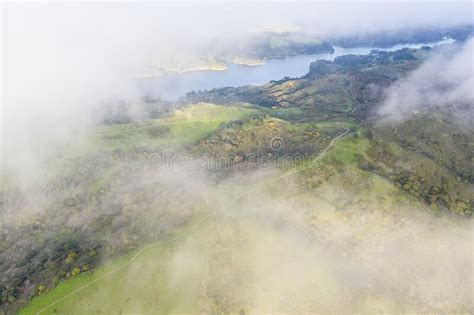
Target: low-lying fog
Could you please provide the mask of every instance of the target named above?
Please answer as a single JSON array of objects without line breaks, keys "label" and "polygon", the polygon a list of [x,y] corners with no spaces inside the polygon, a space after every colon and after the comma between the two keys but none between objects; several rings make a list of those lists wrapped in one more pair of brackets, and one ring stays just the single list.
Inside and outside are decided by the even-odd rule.
[{"label": "low-lying fog", "polygon": [[[130,298],[134,286],[149,284],[150,279],[136,280],[143,276],[143,269],[149,269],[151,273],[164,272],[166,287],[178,301],[171,312],[181,312],[182,296],[197,296],[202,300],[196,311],[207,313],[240,310],[250,314],[273,313],[299,314],[304,313],[373,313],[383,311],[396,313],[444,311],[448,312],[472,311],[472,254],[473,222],[445,215],[436,216],[419,204],[385,208],[366,204],[361,209],[357,198],[347,186],[331,182],[309,192],[300,189],[300,174],[287,175],[278,170],[256,171],[249,175],[237,175],[217,182],[202,172],[172,167],[144,174],[141,181],[132,183],[125,188],[145,192],[150,185],[160,186],[163,190],[173,192],[176,216],[189,215],[189,211],[204,212],[206,216],[188,229],[168,256],[156,258],[157,267],[151,267],[152,256],[148,255],[148,260],[135,262],[123,277],[130,286],[127,290],[111,290],[108,284],[98,285],[92,300],[86,304],[92,310],[119,294],[123,299]],[[142,298],[133,298],[121,311],[139,313],[149,308],[147,296],[157,294],[150,291]],[[156,215],[151,211],[141,228],[149,229]],[[353,205],[340,210],[336,205],[342,200]],[[258,184],[277,177],[281,179],[267,185]],[[355,186],[378,185],[373,183],[363,183]],[[163,205],[170,205],[166,196]]]}]

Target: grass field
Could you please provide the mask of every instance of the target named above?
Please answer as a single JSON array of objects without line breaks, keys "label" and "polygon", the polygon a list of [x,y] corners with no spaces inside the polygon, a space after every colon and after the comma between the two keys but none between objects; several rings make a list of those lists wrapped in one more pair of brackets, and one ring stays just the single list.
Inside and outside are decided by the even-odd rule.
[{"label": "grass field", "polygon": [[[107,262],[100,268],[92,272],[81,273],[73,278],[62,282],[55,288],[37,297],[26,307],[21,310],[19,314],[36,314],[41,311],[41,314],[107,314],[132,313],[154,313],[158,310],[162,313],[167,313],[174,309],[180,312],[190,312],[193,306],[189,299],[177,302],[181,293],[185,295],[194,292],[172,292],[167,285],[166,262],[179,242],[193,232],[192,227],[200,224],[202,218],[198,218],[185,227],[175,230],[173,234],[159,242],[149,244],[122,257]],[[190,289],[194,283],[193,279],[189,279],[189,283],[182,288]],[[71,296],[50,307],[46,307],[72,293]],[[84,286],[84,289],[76,290]]]},{"label": "grass field", "polygon": [[[173,292],[168,291],[166,287],[165,274],[161,263],[170,255],[171,245],[166,245],[148,249],[144,252],[130,265],[117,271],[55,305],[45,310],[42,314],[99,314],[118,314],[122,312],[129,313],[133,312],[144,313],[152,313],[159,309],[163,311],[179,304],[172,298]],[[35,314],[46,306],[78,288],[99,278],[124,264],[133,257],[133,253],[107,264],[93,273],[84,273],[70,280],[63,282],[53,290],[42,295],[33,300],[31,304],[21,311],[20,314]],[[186,305],[182,305],[182,311],[186,311]]]},{"label": "grass field", "polygon": [[258,109],[244,106],[226,106],[207,103],[201,103],[175,111],[172,115],[158,119],[148,120],[144,122],[134,122],[126,124],[120,124],[104,127],[97,131],[97,144],[109,149],[128,149],[132,147],[144,146],[171,145],[183,145],[190,144],[209,135],[223,124],[242,119],[263,114]]}]

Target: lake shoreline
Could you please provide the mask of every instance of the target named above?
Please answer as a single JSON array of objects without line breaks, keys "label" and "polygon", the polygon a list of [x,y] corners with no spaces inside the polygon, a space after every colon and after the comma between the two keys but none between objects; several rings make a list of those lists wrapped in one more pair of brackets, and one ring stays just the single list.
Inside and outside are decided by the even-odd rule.
[{"label": "lake shoreline", "polygon": [[331,61],[338,56],[347,55],[367,55],[371,50],[392,51],[407,48],[419,48],[423,46],[433,47],[439,45],[453,43],[452,38],[434,42],[399,44],[388,48],[376,47],[360,47],[348,49],[336,46],[334,53],[321,53],[308,55],[304,54],[282,58],[251,59],[245,58],[234,60],[225,64],[225,66],[216,67],[211,64],[207,64],[189,69],[180,69],[176,71],[167,71],[154,75],[135,77],[138,82],[138,88],[143,95],[155,97],[168,101],[176,101],[181,97],[192,91],[199,91],[225,87],[235,87],[249,85],[259,85],[287,77],[296,78],[303,76],[308,72],[311,62],[318,60],[327,60]]}]

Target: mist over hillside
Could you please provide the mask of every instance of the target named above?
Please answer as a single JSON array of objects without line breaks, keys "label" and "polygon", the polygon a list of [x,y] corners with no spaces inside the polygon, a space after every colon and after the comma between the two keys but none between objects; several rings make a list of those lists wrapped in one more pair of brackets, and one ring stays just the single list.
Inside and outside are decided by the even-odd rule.
[{"label": "mist over hillside", "polygon": [[[389,31],[427,25],[450,26],[472,24],[471,6],[469,2],[452,3],[434,3],[428,6],[420,4],[385,4],[380,3],[328,4],[309,3],[294,5],[288,3],[270,4],[210,4],[200,3],[198,11],[193,5],[156,3],[139,4],[91,3],[80,4],[58,3],[54,4],[38,3],[33,4],[9,3],[2,5],[4,19],[3,26],[3,73],[4,77],[3,110],[3,124],[5,147],[21,142],[14,150],[26,149],[33,150],[32,154],[41,149],[34,146],[40,141],[59,140],[71,134],[71,129],[81,130],[90,123],[89,112],[107,100],[119,98],[138,103],[135,87],[127,78],[145,70],[165,66],[170,59],[187,60],[206,49],[206,44],[214,38],[235,32],[240,33],[266,31],[299,31],[316,34],[321,40],[342,34],[358,36],[372,32]],[[15,141],[8,141],[8,134],[16,134]],[[362,17],[368,15],[372,17],[370,21]],[[25,156],[24,163],[28,163],[29,158]],[[85,18],[89,23],[82,23]]]},{"label": "mist over hillside", "polygon": [[[163,3],[157,2],[135,3],[11,3],[2,3],[2,89],[0,267],[0,314],[180,314],[213,313],[264,314],[472,313],[474,177],[473,6],[468,2],[404,3]],[[175,76],[167,88],[187,91],[175,102],[141,87],[144,79],[151,88],[164,76]],[[233,83],[232,74],[253,76],[258,69],[268,69],[269,81],[243,86]],[[210,88],[192,91],[186,83],[207,78]],[[305,63],[306,73],[292,78],[293,68]],[[226,73],[231,86],[222,85],[215,73]]]},{"label": "mist over hillside", "polygon": [[471,37],[461,48],[446,47],[407,78],[398,82],[387,91],[388,96],[380,110],[380,114],[394,120],[404,120],[415,113],[440,109],[448,111],[457,118],[465,128],[472,130],[470,124],[474,119],[472,107],[474,100],[474,92],[472,88],[474,84],[473,71],[474,66],[471,58],[474,53],[474,41]]}]

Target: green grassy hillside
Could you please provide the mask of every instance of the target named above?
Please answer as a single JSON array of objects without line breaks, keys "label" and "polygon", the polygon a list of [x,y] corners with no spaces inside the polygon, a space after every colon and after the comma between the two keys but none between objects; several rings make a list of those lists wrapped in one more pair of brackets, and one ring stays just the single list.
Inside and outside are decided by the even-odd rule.
[{"label": "green grassy hillside", "polygon": [[[459,297],[451,294],[443,294],[443,305],[432,293],[428,280],[433,269],[425,265],[426,270],[413,270],[422,281],[405,281],[407,270],[395,268],[387,275],[384,266],[393,262],[379,256],[386,248],[381,245],[394,236],[404,236],[405,230],[409,233],[413,218],[428,214],[432,211],[386,178],[358,167],[358,155],[366,155],[370,149],[368,140],[354,134],[342,139],[315,163],[308,163],[296,172],[291,169],[275,174],[269,174],[240,188],[242,192],[214,212],[209,212],[183,226],[168,237],[145,246],[119,259],[113,260],[91,273],[85,273],[63,282],[59,286],[36,297],[20,314],[34,314],[46,307],[42,314],[123,313],[212,313],[313,312],[317,311],[361,313],[423,312],[442,309],[449,312],[462,312],[468,310],[469,305],[456,302]],[[341,276],[362,263],[368,270],[358,271],[363,279],[359,286],[352,286]],[[436,257],[452,249],[434,233],[431,241],[422,245],[437,248]],[[433,233],[426,230],[426,235],[414,236],[407,245],[417,250],[418,242]],[[390,281],[389,291],[377,290],[377,281]],[[457,225],[448,218],[440,218],[436,225]],[[345,267],[337,263],[341,258]],[[321,297],[316,304],[313,297]],[[289,230],[276,227],[285,225]],[[271,199],[273,206],[266,203]]]},{"label": "green grassy hillside", "polygon": [[386,88],[418,67],[429,50],[404,50],[392,53],[373,53],[364,57],[351,56],[313,65],[306,77],[271,82],[263,86],[219,89],[191,94],[172,110],[139,120],[116,119],[97,126],[71,143],[53,149],[36,184],[24,186],[14,180],[14,174],[6,174],[2,194],[6,211],[0,242],[1,308],[7,313],[41,314],[220,313],[467,313],[471,311],[466,253],[472,244],[471,216],[474,209],[472,171],[473,132],[445,111],[435,110],[418,113],[401,122],[381,123],[374,113],[383,100]]}]

